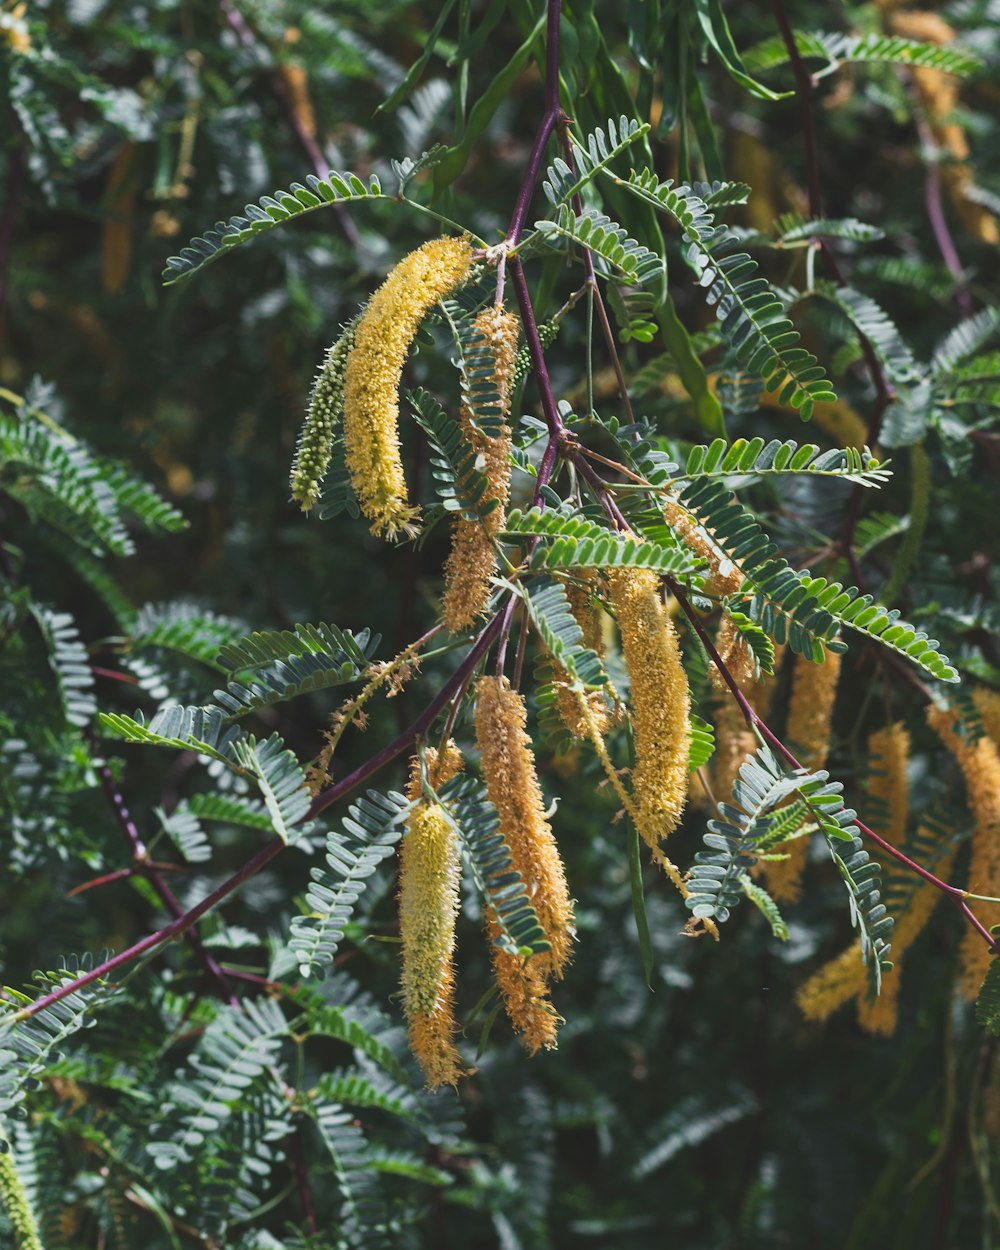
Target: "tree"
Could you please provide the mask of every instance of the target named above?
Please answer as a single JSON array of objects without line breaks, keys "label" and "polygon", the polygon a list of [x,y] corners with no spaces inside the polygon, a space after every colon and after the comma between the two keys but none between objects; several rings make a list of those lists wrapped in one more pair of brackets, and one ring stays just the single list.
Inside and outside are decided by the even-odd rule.
[{"label": "tree", "polygon": [[[5,372],[3,423],[5,774],[10,980],[35,985],[3,992],[2,1192],[13,1245],[415,1246],[449,1237],[507,1245],[630,1244],[661,1227],[688,1246],[798,1239],[835,1226],[838,1245],[956,1245],[995,1219],[988,1133],[999,1000],[991,925],[1000,906],[1000,727],[988,526],[998,375],[987,273],[995,240],[988,127],[972,160],[956,83],[996,55],[986,17],[963,9],[961,43],[938,16],[886,7],[831,33],[774,0],[772,29],[732,26],[719,5],[632,5],[625,23],[582,4],[443,5],[414,59],[408,39],[429,24],[420,6],[343,9],[133,6],[128,18],[75,7],[33,24],[13,5],[1,20],[9,127],[0,273],[10,273]],[[327,342],[295,449],[271,415],[299,406],[317,340]],[[191,226],[154,293],[145,261]],[[295,520],[273,468],[289,452],[292,498],[318,518]],[[131,564],[133,519],[167,536]],[[814,1024],[850,1001],[865,1032]],[[761,139],[781,127],[802,139],[779,156]],[[669,1165],[673,1183],[652,1194],[644,1179]],[[99,267],[89,218],[102,219]],[[860,1094],[845,1109],[839,1074]],[[355,132],[317,119],[354,116]]]}]

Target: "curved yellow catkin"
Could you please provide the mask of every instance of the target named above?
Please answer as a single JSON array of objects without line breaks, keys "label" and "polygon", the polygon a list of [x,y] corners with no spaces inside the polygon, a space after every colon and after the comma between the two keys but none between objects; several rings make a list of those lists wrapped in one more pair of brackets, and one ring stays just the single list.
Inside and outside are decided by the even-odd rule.
[{"label": "curved yellow catkin", "polygon": [[744,575],[733,563],[708,532],[676,501],[668,499],[662,503],[664,519],[688,548],[708,562],[708,572],[705,588],[707,593],[720,597],[735,593],[744,582]]},{"label": "curved yellow catkin", "polygon": [[18,1250],[43,1250],[38,1225],[22,1180],[18,1172],[13,1152],[6,1141],[0,1138],[0,1204],[5,1212],[13,1231],[14,1243]]},{"label": "curved yellow catkin", "polygon": [[[968,890],[973,893],[993,897],[1000,897],[1000,756],[996,745],[989,737],[983,737],[973,744],[961,739],[954,728],[955,715],[952,709],[930,705],[927,715],[928,722],[957,761],[965,779],[969,806],[973,817],[972,849]],[[967,1000],[975,998],[983,982],[992,957],[986,942],[970,925],[963,938],[960,953],[960,991]],[[978,903],[973,904],[977,914],[987,928],[1000,922],[1000,905]]]},{"label": "curved yellow catkin", "polygon": [[489,484],[489,496],[498,499],[498,505],[481,519],[471,521],[460,515],[454,519],[451,551],[445,566],[444,621],[453,634],[470,628],[485,609],[492,589],[491,580],[496,571],[495,535],[504,527],[509,496],[511,433],[508,423],[519,323],[513,314],[495,307],[484,310],[476,319],[475,326],[485,343],[492,363],[492,378],[499,400],[500,427],[494,438],[477,427],[465,397],[461,406],[460,421],[463,434],[473,449],[482,459],[482,467]]},{"label": "curved yellow catkin", "polygon": [[610,598],[618,620],[624,658],[631,685],[631,712],[635,744],[635,763],[631,774],[636,826],[641,837],[655,851],[680,822],[687,791],[687,771],[690,741],[690,696],[676,629],[663,603],[657,575],[650,570],[611,570],[608,575]]},{"label": "curved yellow catkin", "polygon": [[[826,764],[834,705],[841,667],[841,654],[828,650],[823,664],[815,664],[798,655],[795,660],[786,732],[788,744],[803,766],[812,769],[822,768]],[[802,837],[788,845],[788,859],[767,864],[765,871],[767,887],[778,902],[794,903],[800,898],[802,877],[808,853],[809,839]]]},{"label": "curved yellow catkin", "polygon": [[346,326],[342,335],[328,350],[316,378],[311,392],[305,421],[300,432],[290,475],[291,497],[299,502],[303,511],[308,512],[319,500],[321,485],[330,460],[336,433],[343,411],[343,400],[347,358],[354,345],[356,319]]},{"label": "curved yellow catkin", "polygon": [[399,262],[373,296],[356,327],[354,349],[348,354],[344,391],[344,425],[346,461],[360,509],[371,524],[372,533],[393,537],[399,530],[411,530],[419,512],[407,504],[398,430],[398,391],[403,365],[420,324],[435,303],[456,289],[467,276],[472,264],[473,249],[467,239],[445,237],[427,242]]},{"label": "curved yellow catkin", "polygon": [[509,1018],[530,1053],[555,1046],[558,1018],[548,998],[547,980],[561,976],[570,958],[574,929],[573,910],[557,845],[547,821],[526,726],[526,709],[521,697],[504,678],[485,676],[477,682],[475,721],[482,773],[491,802],[495,805],[514,868],[518,871],[551,949],[524,960],[493,944],[500,931],[494,917],[488,923],[494,971]]},{"label": "curved yellow catkin", "polygon": [[[412,760],[408,794],[417,803],[407,818],[407,831],[401,846],[399,908],[402,961],[402,992],[410,1046],[431,1089],[454,1084],[466,1073],[454,1043],[456,1028],[453,1009],[455,924],[459,908],[460,861],[455,833],[441,805],[422,799],[420,759]],[[432,749],[425,752],[428,776],[432,786],[440,786],[461,769],[461,756],[452,742],[439,757]]]},{"label": "curved yellow catkin", "polygon": [[[566,673],[559,665],[555,669],[556,705],[559,716],[572,738],[586,739],[593,733],[603,737],[610,727],[611,713],[605,693],[600,690],[586,691],[582,697],[586,702],[586,711],[582,706],[578,694],[559,678]],[[571,611],[582,631],[584,646],[600,655],[605,653],[601,622],[601,609],[594,599],[597,578],[595,570],[586,570],[580,581],[568,584],[566,588]]]}]

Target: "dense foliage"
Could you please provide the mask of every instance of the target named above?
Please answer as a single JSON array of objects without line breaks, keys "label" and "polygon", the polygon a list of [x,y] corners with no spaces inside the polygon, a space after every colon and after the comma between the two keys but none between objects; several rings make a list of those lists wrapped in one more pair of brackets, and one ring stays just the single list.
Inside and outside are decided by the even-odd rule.
[{"label": "dense foliage", "polygon": [[710,0],[346,2],[7,2],[0,6],[0,909],[0,1246],[43,1247],[639,1246],[987,1247],[1000,1239],[996,1185],[1000,984],[990,926],[1000,923],[1000,622],[994,605],[1000,147],[992,122],[1000,24],[989,0],[959,0],[940,11],[791,0],[750,12]]}]

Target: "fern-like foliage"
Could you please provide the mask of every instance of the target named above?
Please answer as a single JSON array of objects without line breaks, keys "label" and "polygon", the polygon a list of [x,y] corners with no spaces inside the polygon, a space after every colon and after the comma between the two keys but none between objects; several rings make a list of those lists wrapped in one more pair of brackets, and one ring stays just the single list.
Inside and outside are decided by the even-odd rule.
[{"label": "fern-like foliage", "polygon": [[852,218],[830,220],[824,219],[808,221],[797,215],[790,215],[779,219],[774,246],[780,248],[807,246],[811,239],[819,237],[835,238],[857,243],[875,242],[884,238],[884,232],[879,228]]},{"label": "fern-like foliage", "polygon": [[326,840],[326,869],[313,868],[306,896],[307,913],[292,920],[289,944],[302,977],[321,975],[332,962],[357,903],[376,870],[392,852],[401,835],[403,820],[409,807],[406,797],[393,791],[385,795],[370,789],[365,796],[351,805],[339,831],[330,830]]},{"label": "fern-like foliage", "polygon": [[232,768],[235,764],[232,747],[241,736],[240,730],[229,723],[221,709],[214,707],[186,706],[174,704],[160,709],[147,724],[141,713],[133,717],[112,713],[100,713],[98,719],[100,726],[107,732],[128,742],[160,746],[181,750],[193,750],[219,760]]},{"label": "fern-like foliage", "polygon": [[89,957],[70,961],[58,972],[36,973],[37,991],[27,994],[5,986],[0,1001],[0,1117],[8,1117],[23,1100],[27,1091],[35,1086],[45,1071],[61,1057],[61,1049],[73,1034],[94,1024],[94,1011],[109,1001],[112,992],[100,981],[90,983],[28,1017],[22,1017],[21,1012],[38,998],[72,983],[93,966]]},{"label": "fern-like foliage", "polygon": [[534,580],[519,590],[529,616],[547,650],[563,670],[578,687],[596,689],[606,684],[608,679],[598,654],[583,645],[583,633],[571,610],[569,601],[563,584],[547,577]]},{"label": "fern-like foliage", "polygon": [[238,643],[226,644],[220,648],[217,659],[223,667],[234,671],[267,667],[276,661],[287,660],[306,655],[333,655],[343,654],[345,663],[350,663],[359,671],[365,668],[380,640],[379,635],[372,635],[368,629],[355,633],[327,624],[298,624],[293,631],[258,631],[241,639]]},{"label": "fern-like foliage", "polygon": [[435,399],[423,389],[407,392],[414,418],[427,435],[430,447],[429,458],[437,492],[446,510],[459,513],[468,520],[474,521],[494,510],[499,501],[491,492],[490,479],[478,468],[479,460],[476,452],[465,439],[458,423],[447,415]]},{"label": "fern-like foliage", "polygon": [[499,818],[482,785],[476,779],[459,775],[453,778],[441,788],[438,796],[450,821],[457,832],[475,883],[500,928],[496,943],[510,953],[527,955],[550,949],[528,895],[523,879],[513,866],[509,849],[499,827]]},{"label": "fern-like foliage", "polygon": [[271,1000],[259,999],[222,1007],[204,1032],[186,1067],[165,1091],[163,1118],[171,1127],[169,1137],[156,1133],[148,1149],[158,1168],[166,1171],[191,1162],[243,1101],[254,1083],[260,1080],[275,1061],[289,1027],[279,1004]]},{"label": "fern-like foliage", "polygon": [[186,862],[191,864],[207,862],[211,857],[212,850],[211,845],[198,817],[187,805],[182,803],[169,815],[161,809],[156,809],[156,814],[163,830]]},{"label": "fern-like foliage", "polygon": [[94,679],[88,655],[75,622],[71,615],[54,611],[41,605],[33,604],[30,609],[45,642],[50,666],[55,676],[64,715],[69,724],[79,727],[88,725],[97,708],[94,692]]},{"label": "fern-like foliage", "polygon": [[331,625],[299,624],[294,631],[260,631],[219,649],[217,660],[222,669],[253,670],[253,679],[230,681],[225,688],[214,691],[214,700],[228,717],[235,719],[255,710],[292,699],[304,693],[325,689],[359,680],[366,674],[380,639],[366,630],[354,634]]},{"label": "fern-like foliage", "polygon": [[490,343],[477,325],[474,311],[458,298],[439,301],[439,309],[448,326],[458,353],[455,363],[458,370],[462,405],[474,428],[490,438],[501,436],[504,414],[496,379],[496,363]]},{"label": "fern-like foliage", "polygon": [[858,928],[863,958],[870,966],[877,991],[883,967],[888,966],[889,934],[893,923],[880,899],[880,869],[863,848],[860,835],[854,822],[857,813],[844,807],[841,783],[831,783],[826,770],[788,772],[769,748],[763,745],[741,767],[733,786],[731,802],[720,803],[717,817],[710,821],[704,839],[707,850],[698,853],[689,878],[689,896],[685,902],[695,916],[724,922],[742,897],[749,897],[773,923],[778,911],[760,886],[747,892],[744,884],[762,842],[770,846],[774,810],[797,792],[825,839],[848,892],[852,922]]},{"label": "fern-like foliage", "polygon": [[125,515],[135,511],[147,525],[176,532],[187,524],[178,512],[159,497],[153,489],[110,462],[92,453],[84,444],[66,432],[35,417],[31,408],[23,407],[15,417],[0,412],[0,471],[3,475],[2,488],[28,510],[96,555],[107,550],[118,555],[130,555],[135,548],[125,524]]},{"label": "fern-like foliage", "polygon": [[219,222],[202,236],[194,236],[179,255],[168,257],[162,277],[165,285],[173,285],[192,276],[225,253],[281,223],[331,204],[363,200],[390,198],[383,194],[377,176],[371,175],[367,183],[354,173],[329,172],[325,179],[309,174],[305,185],[295,182],[289,190],[279,190],[272,196],[265,195],[256,203],[247,204],[242,215],[235,215],[226,222]]},{"label": "fern-like foliage", "polygon": [[[813,73],[817,78],[832,72],[844,64],[885,63],[911,67],[923,67],[963,76],[973,73],[980,67],[980,59],[969,50],[876,33],[858,35],[795,31],[795,41],[799,54],[805,58],[825,61],[827,65]],[[776,35],[758,44],[745,54],[746,65],[755,72],[765,71],[789,62],[789,52],[782,36]]]},{"label": "fern-like foliage", "polygon": [[977,1022],[996,1037],[1000,1037],[1000,959],[994,958],[990,965],[976,1001],[975,1012]]},{"label": "fern-like foliage", "polygon": [[339,1229],[345,1245],[357,1250],[383,1250],[389,1246],[388,1219],[382,1187],[377,1174],[372,1167],[368,1140],[351,1112],[336,1104],[325,1104],[314,1108],[313,1118],[321,1140],[331,1159],[341,1198]]},{"label": "fern-like foliage", "polygon": [[857,330],[867,338],[891,381],[902,384],[913,383],[922,377],[922,370],[893,321],[874,299],[850,287],[840,287],[824,284],[817,288],[817,293],[837,306]]},{"label": "fern-like foliage", "polygon": [[[719,481],[704,479],[690,484],[679,493],[679,502],[703,524],[746,577],[743,587],[727,606],[750,617],[779,644],[787,642],[795,652],[821,663],[827,645],[842,650],[844,645],[834,640],[843,625],[860,632],[914,661],[939,680],[957,683],[959,674],[938,648],[938,641],[900,619],[898,611],[875,603],[871,595],[861,595],[858,589],[794,571],[778,553],[775,545],[752,516]],[[664,525],[642,527],[653,539],[662,541]]]},{"label": "fern-like foliage", "polygon": [[164,604],[148,604],[141,608],[129,637],[127,648],[129,652],[151,647],[175,652],[220,670],[224,667],[217,661],[218,653],[223,646],[236,644],[246,635],[246,628],[241,621],[219,615],[184,601],[175,601]]},{"label": "fern-like foliage", "polygon": [[753,475],[758,476],[804,474],[833,477],[866,487],[878,487],[890,479],[892,475],[886,464],[867,453],[854,448],[836,448],[823,451],[815,444],[799,444],[794,440],[765,440],[759,436],[752,439],[738,439],[729,444],[723,439],[716,439],[709,445],[697,445],[692,448],[680,478],[688,480],[723,477],[727,475]]},{"label": "fern-like foliage", "polygon": [[690,735],[688,765],[689,772],[693,772],[708,763],[714,753],[715,747],[714,727],[702,718],[692,713],[690,720]]},{"label": "fern-like foliage", "polygon": [[835,400],[835,394],[814,356],[797,345],[799,338],[774,292],[763,278],[754,277],[758,264],[745,252],[733,251],[740,240],[724,226],[715,224],[714,217],[703,199],[685,185],[675,186],[672,179],[662,183],[654,171],[648,169],[614,181],[640,199],[674,219],[686,244],[686,254],[710,305],[714,306],[723,333],[746,368],[762,377],[768,390],[778,392],[780,402],[793,405],[807,420],[815,402]]},{"label": "fern-like foliage", "polygon": [[526,512],[514,509],[507,518],[504,535],[508,539],[533,535],[542,539],[535,548],[529,560],[529,567],[534,571],[550,571],[586,568],[648,568],[662,573],[685,574],[697,567],[697,559],[678,547],[623,537],[594,521],[555,510],[544,511],[536,508]]},{"label": "fern-like foliage", "polygon": [[608,266],[621,280],[640,285],[661,280],[664,268],[662,258],[629,236],[626,230],[596,209],[586,209],[578,215],[567,205],[561,204],[555,218],[536,221],[536,230],[550,244],[555,240],[563,239],[584,247]]},{"label": "fern-like foliage", "polygon": [[261,743],[252,737],[238,739],[233,742],[233,754],[237,764],[256,780],[274,830],[288,845],[294,842],[305,832],[299,827],[310,807],[310,796],[303,771],[292,751],[288,749],[279,735],[273,734]]},{"label": "fern-like foliage", "polygon": [[649,132],[650,126],[623,115],[616,122],[613,118],[608,120],[606,129],[598,129],[588,134],[583,141],[573,140],[574,157],[577,167],[575,172],[560,156],[548,169],[543,184],[545,195],[553,205],[565,204],[601,171],[607,168],[616,157]]}]

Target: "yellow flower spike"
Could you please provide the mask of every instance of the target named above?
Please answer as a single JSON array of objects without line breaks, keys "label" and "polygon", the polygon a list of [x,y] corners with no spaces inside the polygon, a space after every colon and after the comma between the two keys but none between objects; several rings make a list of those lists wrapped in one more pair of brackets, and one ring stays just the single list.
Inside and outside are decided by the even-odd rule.
[{"label": "yellow flower spike", "polygon": [[6,1141],[0,1138],[0,1147],[5,1147],[0,1155],[0,1206],[4,1210],[12,1228],[15,1246],[20,1250],[43,1250],[38,1225],[23,1181],[18,1172],[13,1152]]},{"label": "yellow flower spike", "polygon": [[483,676],[477,684],[475,722],[483,777],[490,800],[499,812],[500,828],[510,852],[512,864],[520,875],[551,950],[523,959],[494,945],[500,931],[494,916],[487,919],[495,977],[509,1018],[529,1053],[555,1047],[559,1019],[548,997],[548,979],[561,976],[571,956],[571,944],[575,933],[573,912],[559,851],[546,818],[526,727],[526,710],[522,698],[503,678]]},{"label": "yellow flower spike", "polygon": [[[804,766],[810,769],[820,769],[825,765],[829,749],[830,730],[841,666],[841,654],[828,650],[824,664],[817,664],[797,655],[794,668],[786,734],[790,747]],[[800,896],[802,878],[808,853],[808,838],[797,839],[788,846],[789,859],[768,864],[765,869],[767,887],[777,902],[795,903]]]},{"label": "yellow flower spike", "polygon": [[647,570],[611,570],[608,576],[611,601],[617,616],[624,657],[631,684],[631,711],[635,742],[635,764],[631,776],[638,833],[654,852],[660,852],[660,844],[680,823],[687,790],[687,770],[690,742],[690,698],[686,675],[682,665],[677,632],[662,601],[657,574]]},{"label": "yellow flower spike", "polygon": [[443,609],[445,622],[451,632],[456,633],[470,628],[485,609],[492,589],[491,580],[496,571],[495,535],[504,527],[509,493],[511,434],[508,423],[519,323],[514,315],[494,307],[483,311],[476,319],[475,325],[486,344],[492,361],[493,380],[500,402],[501,425],[496,437],[491,437],[473,425],[473,415],[464,399],[460,413],[462,432],[474,451],[482,457],[483,469],[489,483],[489,496],[499,500],[498,505],[484,517],[472,521],[460,516],[454,520],[451,552],[446,564]]},{"label": "yellow flower spike", "polygon": [[818,1022],[826,1019],[839,1007],[866,990],[868,982],[868,973],[857,945],[853,945],[813,974],[797,992],[796,1001],[807,1019]]},{"label": "yellow flower spike", "polygon": [[973,702],[987,735],[993,740],[994,744],[1000,746],[1000,692],[984,687],[980,687],[973,692]]},{"label": "yellow flower spike", "polygon": [[455,290],[470,272],[473,250],[467,239],[445,237],[427,242],[399,262],[373,296],[357,324],[354,349],[348,354],[344,391],[344,425],[346,460],[360,509],[371,524],[372,533],[392,537],[401,530],[411,532],[419,512],[407,504],[398,430],[399,403],[398,392],[403,366],[420,323],[435,303]]},{"label": "yellow flower spike", "polygon": [[691,551],[705,558],[709,567],[706,581],[706,592],[717,597],[722,597],[737,592],[744,581],[744,576],[704,528],[700,527],[695,519],[676,501],[668,498],[663,504],[663,513],[665,521]]},{"label": "yellow flower spike", "polygon": [[291,496],[301,504],[302,511],[307,512],[318,502],[322,481],[330,461],[335,435],[343,413],[346,361],[354,345],[356,326],[355,320],[349,324],[335,344],[329,348],[313,385],[305,421],[299,436],[290,476]]},{"label": "yellow flower spike", "polygon": [[552,830],[545,816],[545,806],[536,773],[531,741],[526,731],[527,713],[523,698],[504,678],[485,676],[477,682],[475,719],[477,744],[481,754],[481,768],[489,799],[496,808],[515,870],[520,874],[551,950],[532,956],[531,966],[543,976],[561,977],[571,957],[574,928],[574,918],[563,866]]},{"label": "yellow flower spike", "polygon": [[[571,737],[579,739],[599,737],[603,739],[610,726],[611,714],[605,693],[598,689],[581,694],[559,679],[565,673],[559,665],[555,667],[556,707],[560,718]],[[596,588],[596,571],[587,569],[582,575],[582,582],[570,583],[566,588],[571,611],[583,633],[583,645],[600,655],[605,653],[601,621],[601,609],[592,596]],[[586,701],[586,712],[580,702],[581,697]]]},{"label": "yellow flower spike", "polygon": [[[454,1084],[467,1072],[453,1041],[456,1030],[453,1007],[455,926],[459,907],[460,862],[455,832],[441,805],[423,798],[419,757],[413,759],[408,794],[416,803],[407,820],[407,832],[401,847],[399,909],[402,958],[402,991],[410,1045],[431,1089]],[[427,773],[432,786],[441,785],[461,769],[461,756],[452,742],[439,757],[432,749],[426,752]]]},{"label": "yellow flower spike", "polygon": [[[927,720],[957,761],[965,779],[969,806],[973,817],[972,850],[968,890],[972,893],[994,897],[1000,896],[1000,757],[996,744],[987,736],[973,744],[961,739],[954,728],[955,714],[953,709],[933,706],[928,707]],[[970,927],[964,935],[960,951],[960,992],[968,1001],[976,997],[992,959],[989,948],[978,933]],[[976,909],[987,928],[1000,922],[1000,905],[977,904]]]},{"label": "yellow flower spike", "polygon": [[[909,761],[911,742],[909,733],[901,722],[896,722],[870,735],[868,741],[870,775],[867,788],[870,795],[882,801],[888,816],[888,821],[876,830],[895,847],[901,847],[905,837],[908,815],[908,788],[907,769]],[[892,943],[895,949],[895,936]]]}]

